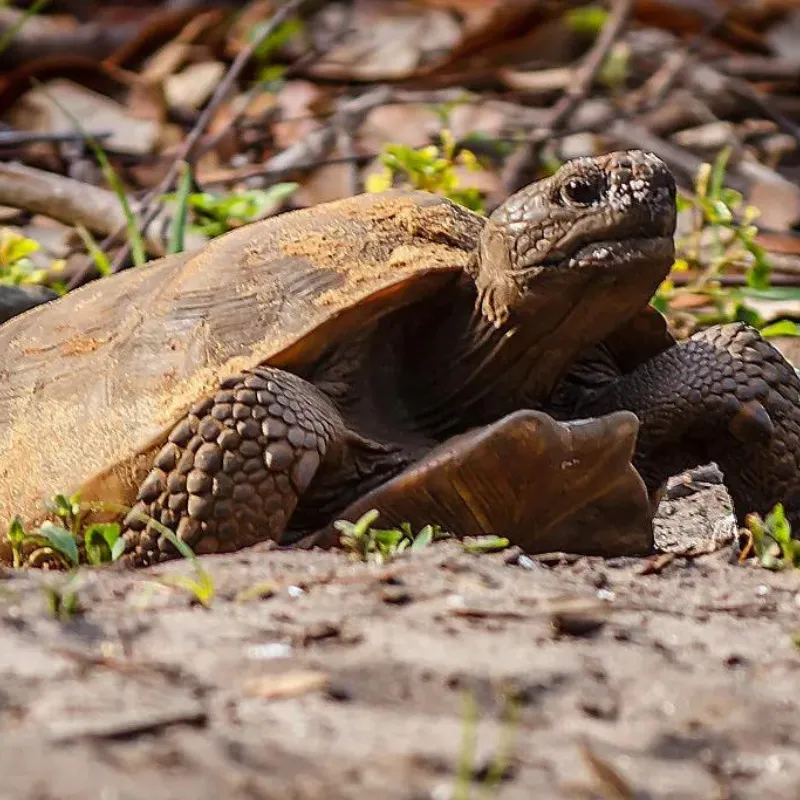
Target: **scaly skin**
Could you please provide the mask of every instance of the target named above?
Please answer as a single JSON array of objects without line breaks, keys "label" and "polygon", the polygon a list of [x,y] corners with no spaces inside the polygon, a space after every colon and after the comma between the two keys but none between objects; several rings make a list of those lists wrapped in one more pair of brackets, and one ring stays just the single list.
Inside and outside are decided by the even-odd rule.
[{"label": "scaly skin", "polygon": [[793,367],[754,329],[740,322],[706,329],[667,350],[578,404],[574,412],[580,415],[597,415],[623,409],[633,411],[641,422],[634,462],[650,491],[655,493],[672,474],[713,460],[722,468],[740,525],[749,512],[768,513],[777,502],[784,503],[790,522],[800,524],[800,382]]},{"label": "scaly skin", "polygon": [[[675,184],[664,164],[653,155],[633,151],[568,163],[553,176],[515,194],[493,214],[484,229],[470,274],[477,314],[461,313],[459,304],[436,324],[395,379],[399,386],[413,378],[417,404],[404,397],[403,423],[414,436],[445,437],[486,425],[506,436],[515,430],[516,409],[546,408],[552,389],[587,347],[598,343],[642,309],[671,266],[674,254]],[[335,398],[294,375],[266,366],[230,380],[176,426],[139,493],[137,506],[125,522],[128,557],[136,565],[174,556],[171,545],[141,518],[146,514],[171,527],[199,552],[234,550],[265,538],[281,539],[296,505],[326,507],[341,487],[341,508],[404,470],[439,469],[420,452],[358,434],[358,418],[346,418],[342,397],[353,401],[359,390],[354,386]],[[584,392],[571,410],[572,419],[626,409],[635,412],[641,423],[635,462],[651,491],[673,472],[715,458],[723,468],[739,515],[785,501],[794,515],[800,501],[800,383],[793,369],[753,330],[735,325],[699,334],[688,343],[676,345],[623,376],[613,371]],[[453,496],[460,504],[466,490],[485,500],[493,481],[477,459]],[[425,491],[408,496],[408,520],[425,517]],[[452,448],[469,461],[470,444]],[[519,463],[508,469],[511,477],[526,465]]]}]

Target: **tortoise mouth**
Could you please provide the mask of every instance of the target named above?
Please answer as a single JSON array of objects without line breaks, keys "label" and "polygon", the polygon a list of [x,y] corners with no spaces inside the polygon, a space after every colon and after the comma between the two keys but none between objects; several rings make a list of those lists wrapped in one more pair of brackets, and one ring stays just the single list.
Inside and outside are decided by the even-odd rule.
[{"label": "tortoise mouth", "polygon": [[631,238],[591,242],[580,247],[569,255],[546,260],[537,266],[539,270],[543,268],[606,270],[615,270],[638,266],[644,262],[653,267],[662,266],[666,269],[671,265],[674,259],[674,240],[670,235],[661,237]]}]

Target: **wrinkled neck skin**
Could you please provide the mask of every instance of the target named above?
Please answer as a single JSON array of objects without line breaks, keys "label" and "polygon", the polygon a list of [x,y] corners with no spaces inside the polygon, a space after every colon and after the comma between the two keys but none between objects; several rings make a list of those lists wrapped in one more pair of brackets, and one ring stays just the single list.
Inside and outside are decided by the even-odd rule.
[{"label": "wrinkled neck skin", "polygon": [[416,429],[440,438],[492,421],[520,408],[543,408],[556,383],[585,348],[600,341],[644,307],[658,284],[651,279],[642,281],[640,286],[620,285],[619,277],[608,271],[580,277],[562,272],[553,274],[526,298],[524,308],[513,311],[498,326],[487,320],[481,310],[482,300],[472,279],[464,278],[447,300],[422,317],[413,331],[406,329],[404,339],[411,347],[406,349],[404,375],[415,377],[400,388]]},{"label": "wrinkled neck skin", "polygon": [[438,305],[422,317],[406,339],[406,375],[415,377],[401,389],[415,428],[440,439],[478,425],[485,424],[522,407],[535,408],[543,403],[563,371],[581,345],[545,332],[558,330],[570,312],[556,303],[540,302],[535,326],[531,317],[511,317],[498,328],[482,315],[475,283],[465,277],[443,305]]}]

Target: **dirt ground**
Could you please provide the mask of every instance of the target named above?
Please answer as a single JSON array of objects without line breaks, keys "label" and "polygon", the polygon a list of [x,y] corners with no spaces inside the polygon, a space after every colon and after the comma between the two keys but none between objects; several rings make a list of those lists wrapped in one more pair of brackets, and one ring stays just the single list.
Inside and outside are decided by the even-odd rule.
[{"label": "dirt ground", "polygon": [[[668,551],[713,550],[702,556],[646,559],[528,558],[513,550],[482,556],[467,554],[459,542],[447,541],[381,566],[354,563],[341,553],[279,552],[263,546],[234,555],[204,558],[217,590],[211,609],[192,604],[186,592],[157,583],[156,577],[192,574],[186,561],[131,575],[108,569],[83,572],[79,594],[86,613],[59,623],[48,612],[41,584],[54,576],[2,573],[0,583],[0,794],[2,800],[169,798],[383,798],[444,800],[451,797],[466,734],[473,730],[464,711],[465,696],[478,705],[477,752],[467,764],[475,778],[471,798],[799,798],[800,794],[800,654],[792,639],[800,630],[800,576],[736,564],[727,499],[721,486],[700,484],[661,504],[658,541]],[[507,739],[513,741],[510,760],[493,792],[480,795],[480,784]],[[517,724],[502,721],[511,694]]]}]

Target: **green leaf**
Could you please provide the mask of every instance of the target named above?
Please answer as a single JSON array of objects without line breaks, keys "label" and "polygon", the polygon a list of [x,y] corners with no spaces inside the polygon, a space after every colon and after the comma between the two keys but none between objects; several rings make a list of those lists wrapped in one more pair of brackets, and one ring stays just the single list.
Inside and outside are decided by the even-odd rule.
[{"label": "green leaf", "polygon": [[18,569],[22,566],[22,546],[27,537],[25,529],[21,519],[16,515],[12,520],[8,528],[7,537],[12,549],[13,568]]},{"label": "green leaf", "polygon": [[25,529],[20,517],[15,516],[10,523],[7,534],[8,540],[12,543],[21,543],[24,539],[26,535]]},{"label": "green leaf", "polygon": [[784,336],[800,336],[800,327],[795,322],[785,319],[783,319],[767,325],[760,330],[761,335],[766,338]]},{"label": "green leaf", "polygon": [[411,547],[411,551],[414,552],[418,551],[428,546],[433,541],[434,533],[434,529],[432,525],[429,524],[424,526],[414,539]]},{"label": "green leaf", "polygon": [[[265,60],[273,56],[275,52],[286,44],[303,30],[303,22],[298,18],[291,18],[280,25],[258,45],[254,53],[255,60]],[[261,37],[261,30],[270,22],[265,22],[254,27],[250,35],[253,42]]]},{"label": "green leaf", "polygon": [[736,303],[732,316],[732,321],[736,321],[743,322],[756,328],[760,328],[764,324],[764,320],[758,312],[743,303]]},{"label": "green leaf", "polygon": [[740,298],[748,298],[771,301],[791,301],[800,300],[800,287],[782,286],[772,286],[763,288],[757,287],[742,287],[738,289],[731,289],[727,292],[730,296]]},{"label": "green leaf", "polygon": [[490,536],[481,536],[463,540],[462,544],[465,550],[470,553],[474,553],[478,554],[503,550],[509,546],[510,542],[507,538],[489,535]]},{"label": "green leaf", "polygon": [[734,219],[732,211],[720,200],[713,200],[709,205],[711,221],[717,224],[723,224],[723,225],[731,223]]},{"label": "green leaf", "polygon": [[213,580],[208,572],[204,570],[198,570],[196,573],[197,577],[193,578],[183,575],[164,577],[160,579],[161,583],[168,586],[173,586],[184,590],[193,595],[196,600],[206,608],[210,608],[215,592]]},{"label": "green leaf", "polygon": [[0,248],[0,256],[4,265],[9,266],[13,265],[17,262],[21,261],[31,254],[40,250],[40,244],[34,240],[15,233],[8,229],[3,238],[2,248]]},{"label": "green leaf", "polygon": [[574,32],[585,35],[597,36],[603,28],[607,21],[609,13],[606,9],[598,5],[588,5],[572,9],[566,12],[565,17],[567,24]]},{"label": "green leaf", "polygon": [[286,67],[279,65],[268,65],[259,69],[258,74],[258,82],[263,86],[266,91],[277,93],[280,89],[283,83],[283,79],[286,73]]},{"label": "green leaf", "polygon": [[121,535],[114,543],[112,547],[111,554],[111,558],[112,562],[116,561],[125,553],[126,544],[125,540]]},{"label": "green leaf", "polygon": [[721,197],[727,167],[732,151],[732,147],[728,146],[721,150],[714,162],[711,173],[708,193],[708,197],[716,199]]},{"label": "green leaf", "polygon": [[188,560],[195,561],[196,557],[190,546],[185,542],[176,536],[174,532],[167,528],[165,527],[159,529],[159,532],[167,538],[184,558]]},{"label": "green leaf", "polygon": [[71,532],[65,528],[52,522],[46,521],[39,527],[39,532],[48,542],[53,549],[66,558],[68,562],[74,566],[79,565],[79,554],[77,544],[75,538]]},{"label": "green leaf", "polygon": [[124,552],[125,541],[121,537],[120,525],[116,523],[96,523],[88,526],[84,533],[84,544],[89,564],[97,565],[111,562],[116,560],[114,556],[115,548],[118,553],[117,558]]},{"label": "green leaf", "polygon": [[729,209],[738,209],[742,204],[744,199],[742,194],[734,189],[726,188],[722,188],[719,193],[719,198]]},{"label": "green leaf", "polygon": [[357,539],[364,537],[373,523],[378,519],[380,512],[376,509],[372,509],[364,514],[354,524],[345,520],[338,520],[334,522],[334,526],[337,530],[350,535]]}]

